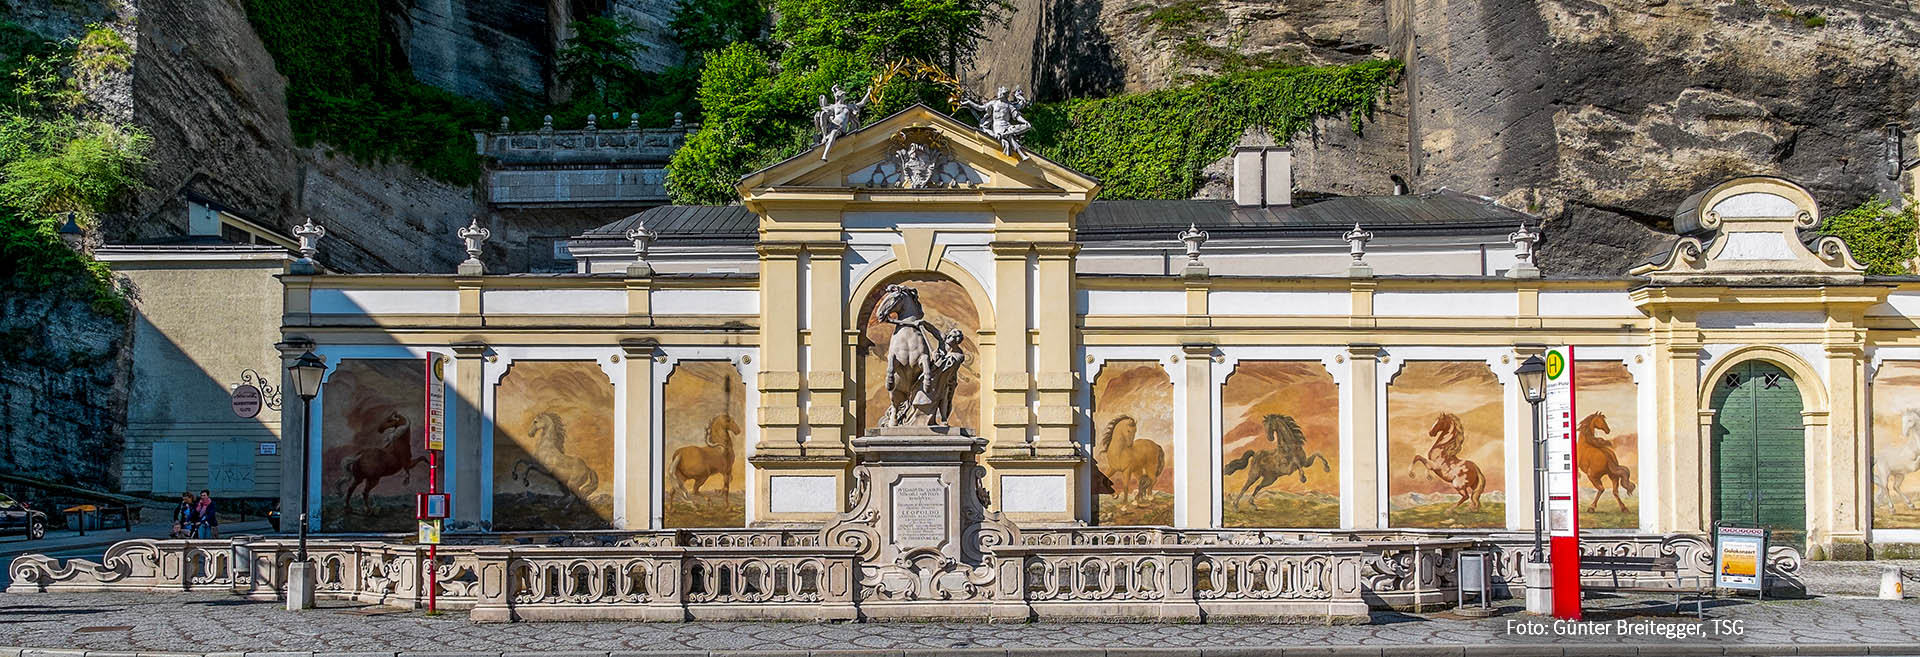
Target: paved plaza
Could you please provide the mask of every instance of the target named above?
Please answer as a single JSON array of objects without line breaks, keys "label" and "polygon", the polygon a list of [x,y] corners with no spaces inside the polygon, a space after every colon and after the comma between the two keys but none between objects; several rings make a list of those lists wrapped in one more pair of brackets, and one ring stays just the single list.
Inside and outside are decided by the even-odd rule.
[{"label": "paved plaza", "polygon": [[[94,594],[0,594],[0,646],[73,651],[127,651],[207,654],[223,652],[513,654],[707,654],[773,651],[794,655],[863,651],[869,654],[1115,655],[1126,654],[1365,654],[1372,655],[1551,654],[1661,655],[1670,654],[1920,654],[1920,602],[1843,597],[1777,601],[1725,600],[1710,605],[1704,625],[1653,600],[1602,600],[1593,616],[1613,632],[1621,622],[1640,623],[1631,636],[1515,636],[1508,623],[1531,621],[1549,629],[1552,624],[1507,610],[1492,619],[1464,619],[1449,612],[1423,615],[1378,613],[1368,625],[1190,624],[756,623],[639,623],[617,622],[475,624],[460,612],[437,615],[336,602],[311,612],[289,612],[273,603],[251,602],[222,594]],[[1711,636],[1672,639],[1662,634],[1702,631]]]}]

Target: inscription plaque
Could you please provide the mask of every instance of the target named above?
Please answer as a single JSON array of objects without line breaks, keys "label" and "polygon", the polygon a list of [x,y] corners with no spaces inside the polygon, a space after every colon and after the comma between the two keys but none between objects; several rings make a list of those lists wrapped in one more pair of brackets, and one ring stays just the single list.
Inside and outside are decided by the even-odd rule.
[{"label": "inscription plaque", "polygon": [[894,544],[902,548],[925,547],[937,547],[947,539],[947,523],[948,504],[946,487],[936,475],[902,477],[894,484],[892,492],[892,531]]}]

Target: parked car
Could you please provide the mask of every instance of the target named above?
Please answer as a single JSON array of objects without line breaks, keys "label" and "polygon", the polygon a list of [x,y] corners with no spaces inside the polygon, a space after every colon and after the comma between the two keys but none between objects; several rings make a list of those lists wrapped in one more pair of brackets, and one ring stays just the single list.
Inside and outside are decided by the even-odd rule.
[{"label": "parked car", "polygon": [[45,513],[31,508],[25,503],[14,499],[4,494],[0,494],[0,533],[24,533],[29,540],[35,540],[45,537],[47,518]]}]

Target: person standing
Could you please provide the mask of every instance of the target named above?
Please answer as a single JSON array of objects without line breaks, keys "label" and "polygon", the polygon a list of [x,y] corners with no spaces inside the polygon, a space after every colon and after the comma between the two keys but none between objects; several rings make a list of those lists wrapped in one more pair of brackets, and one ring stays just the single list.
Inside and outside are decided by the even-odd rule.
[{"label": "person standing", "polygon": [[209,491],[203,489],[197,502],[194,507],[193,515],[198,531],[198,538],[209,539],[218,538],[218,522],[216,505]]}]

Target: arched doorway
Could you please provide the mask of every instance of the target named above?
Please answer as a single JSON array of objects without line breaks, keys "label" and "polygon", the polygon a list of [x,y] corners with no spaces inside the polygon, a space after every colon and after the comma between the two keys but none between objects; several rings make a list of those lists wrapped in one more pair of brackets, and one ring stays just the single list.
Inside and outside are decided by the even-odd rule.
[{"label": "arched doorway", "polygon": [[1718,377],[1711,403],[1715,411],[1712,436],[1713,517],[1716,523],[1772,529],[1775,543],[1803,546],[1806,533],[1805,435],[1801,392],[1791,375],[1780,367],[1759,359],[1736,364]]}]

